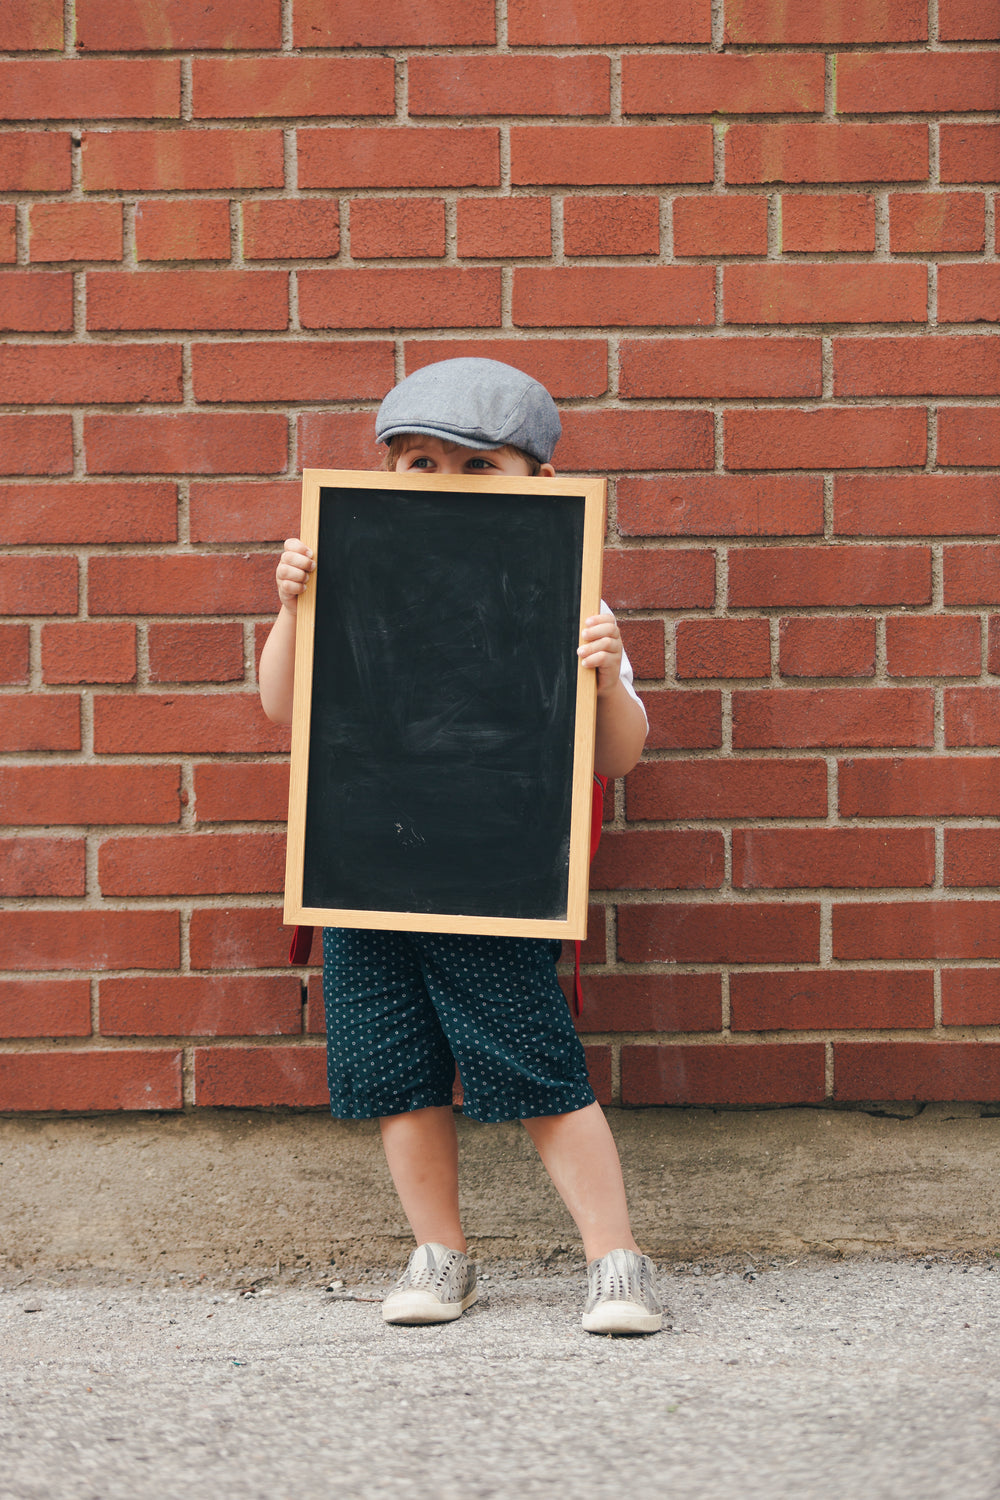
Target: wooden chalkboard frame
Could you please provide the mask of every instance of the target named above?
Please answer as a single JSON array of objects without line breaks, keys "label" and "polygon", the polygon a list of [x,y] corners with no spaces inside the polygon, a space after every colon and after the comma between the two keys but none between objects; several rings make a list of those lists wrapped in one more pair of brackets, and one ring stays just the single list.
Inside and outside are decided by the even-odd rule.
[{"label": "wooden chalkboard frame", "polygon": [[597,478],[475,477],[360,471],[308,469],[303,472],[301,538],[316,554],[317,568],[298,603],[284,918],[286,924],[573,939],[586,937],[596,705],[596,678],[593,670],[577,665],[568,886],[565,916],[512,916],[373,910],[365,907],[304,905],[306,838],[317,589],[323,589],[324,571],[319,545],[322,491],[353,490],[432,492],[456,497],[467,496],[471,506],[484,494],[548,497],[577,497],[583,501],[583,535],[579,622],[573,639],[566,638],[566,651],[575,652],[583,619],[599,612],[604,540],[606,481]]}]

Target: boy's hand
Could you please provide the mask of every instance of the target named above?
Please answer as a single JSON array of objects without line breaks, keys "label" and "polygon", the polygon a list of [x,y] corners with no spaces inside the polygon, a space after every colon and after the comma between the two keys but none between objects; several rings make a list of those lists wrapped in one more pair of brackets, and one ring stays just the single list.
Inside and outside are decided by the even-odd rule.
[{"label": "boy's hand", "polygon": [[614,616],[610,612],[588,617],[585,621],[578,653],[583,665],[597,672],[597,696],[603,696],[613,691],[619,681],[623,649],[620,633]]},{"label": "boy's hand", "polygon": [[298,538],[285,540],[284,547],[276,572],[277,587],[281,606],[293,615],[297,612],[298,596],[305,591],[309,576],[316,566],[312,551]]}]

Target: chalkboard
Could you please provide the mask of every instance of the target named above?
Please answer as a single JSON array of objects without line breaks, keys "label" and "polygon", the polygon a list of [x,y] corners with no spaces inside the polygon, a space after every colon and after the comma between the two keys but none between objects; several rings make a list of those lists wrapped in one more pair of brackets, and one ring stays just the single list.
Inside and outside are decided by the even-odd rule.
[{"label": "chalkboard", "polygon": [[575,656],[582,619],[599,611],[605,481],[588,479],[498,478],[306,470],[303,482],[302,538],[315,552],[317,568],[298,606],[285,921],[303,924],[571,938],[585,935],[595,711],[595,676]]}]

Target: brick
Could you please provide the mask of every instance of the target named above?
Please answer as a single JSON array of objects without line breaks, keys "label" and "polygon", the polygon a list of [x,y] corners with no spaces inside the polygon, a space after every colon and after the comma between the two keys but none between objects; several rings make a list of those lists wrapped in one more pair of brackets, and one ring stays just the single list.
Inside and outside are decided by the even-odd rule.
[{"label": "brick", "polygon": [[[177,912],[159,909],[105,910],[11,910],[0,912],[0,950],[4,955],[4,968],[15,972],[30,971],[145,969],[177,969],[180,962],[179,922]],[[58,943],[52,940],[57,929]]]},{"label": "brick", "polygon": [[862,758],[841,760],[838,771],[840,815],[844,817],[994,817],[1000,802],[1000,760],[994,757],[943,757]]},{"label": "brick", "polygon": [[179,270],[167,271],[90,272],[87,277],[87,325],[93,330],[197,329],[214,330],[286,330],[288,323],[288,277],[284,271]]},{"label": "brick", "polygon": [[886,623],[887,663],[889,675],[895,677],[979,676],[981,668],[981,629],[978,617],[944,615],[938,616],[890,617]]},{"label": "brick", "polygon": [[73,326],[73,295],[72,274],[68,272],[37,272],[16,270],[5,274],[0,281],[0,331],[57,332],[70,331]]},{"label": "brick", "polygon": [[994,466],[1000,463],[1000,410],[993,406],[976,408],[941,408],[938,414],[938,461],[943,466]]},{"label": "brick", "polygon": [[649,732],[647,743],[648,749],[718,749],[722,743],[721,693],[717,691],[687,691],[671,688],[660,692],[644,691],[643,696],[649,719]]},{"label": "brick", "polygon": [[1000,975],[996,968],[975,968],[971,969],[944,969],[941,976],[942,994],[942,1024],[967,1026],[986,1025],[995,1026],[1000,1020]]},{"label": "brick", "polygon": [[189,529],[192,543],[221,542],[281,541],[294,534],[299,524],[301,487],[299,482],[286,480],[251,484],[227,481],[191,484],[189,507]]},{"label": "brick", "polygon": [[195,810],[198,823],[258,821],[284,822],[287,816],[289,775],[287,764],[278,762],[225,764],[217,762],[209,762],[195,766]]},{"label": "brick", "polygon": [[94,746],[96,754],[242,754],[289,750],[289,729],[266,721],[256,693],[233,693],[222,694],[96,695],[94,707]]},{"label": "brick", "polygon": [[783,195],[781,206],[781,249],[783,253],[835,252],[840,251],[857,253],[872,252],[875,248],[875,206],[873,196],[853,194],[823,195],[793,195]]},{"label": "brick", "polygon": [[0,624],[0,684],[9,685],[25,685],[29,679],[30,641],[30,628],[26,625]]},{"label": "brick", "polygon": [[[126,344],[50,344],[0,345],[0,400],[10,404],[162,402],[179,402],[182,398],[182,354],[180,345]],[[63,498],[69,501],[73,492],[67,486],[59,486]],[[50,532],[45,540],[54,540]]]},{"label": "brick", "polygon": [[18,415],[0,416],[0,473],[24,475],[33,474],[56,474],[72,472],[73,466],[72,418],[68,415]]},{"label": "brick", "polygon": [[731,1027],[735,1032],[798,1030],[928,1028],[934,1025],[934,983],[931,971],[884,971],[818,970],[789,972],[736,972],[730,976]]},{"label": "brick", "polygon": [[994,478],[981,475],[837,475],[834,484],[834,523],[837,534],[874,536],[993,535],[1000,531],[1000,498]]},{"label": "brick", "polygon": [[192,912],[190,934],[191,964],[200,969],[233,968],[273,968],[286,969],[292,929],[283,925],[281,907],[240,906],[231,908],[198,907]]},{"label": "brick", "polygon": [[762,678],[770,676],[770,643],[768,620],[759,618],[745,619],[682,620],[676,624],[676,674],[678,678]]},{"label": "brick", "polygon": [[871,619],[851,618],[790,617],[781,619],[779,629],[779,670],[782,676],[799,677],[872,677],[875,671],[876,639],[875,621]]},{"label": "brick", "polygon": [[549,0],[542,7],[529,0],[508,0],[508,32],[511,45],[520,46],[627,44],[636,45],[709,42],[711,37],[711,18],[709,0],[679,0],[667,7],[655,0]]},{"label": "brick", "polygon": [[63,46],[63,24],[64,12],[62,0],[7,0],[0,17],[0,51],[61,51]]},{"label": "brick", "polygon": [[628,409],[588,410],[577,408],[563,412],[563,434],[558,452],[560,469],[587,472],[591,470],[708,469],[714,464],[714,439],[711,415],[705,411],[684,411]]},{"label": "brick", "polygon": [[0,1110],[13,1113],[41,1111],[83,1113],[91,1112],[180,1110],[183,1104],[181,1063],[183,1054],[174,1050],[121,1049],[112,1050],[19,1053],[0,1055]]},{"label": "brick", "polygon": [[230,235],[230,212],[228,200],[196,200],[187,201],[167,200],[149,200],[138,203],[135,213],[136,252],[139,261],[229,260],[231,252]]},{"label": "brick", "polygon": [[785,829],[777,830],[754,829],[733,831],[733,885],[738,889],[787,889],[800,888],[925,887],[934,884],[934,833],[932,829]]},{"label": "brick", "polygon": [[30,260],[35,263],[70,261],[121,261],[123,250],[122,208],[120,204],[102,203],[34,203],[30,211]]},{"label": "brick", "polygon": [[776,183],[828,183],[926,181],[929,170],[928,130],[924,124],[742,124],[731,126],[726,136],[726,182],[731,184]]},{"label": "brick", "polygon": [[123,415],[87,417],[84,430],[88,469],[93,474],[140,473],[273,473],[285,468],[287,461],[287,419],[282,415],[241,413],[221,414],[189,413],[163,416]]},{"label": "brick", "polygon": [[838,339],[834,341],[834,390],[836,395],[865,395],[958,394],[984,395],[1000,393],[1000,341],[994,337],[970,335],[924,337],[885,337],[865,339]]},{"label": "brick", "polygon": [[1000,616],[990,616],[988,623],[987,648],[987,670],[993,675],[1000,675]]},{"label": "brick", "polygon": [[266,554],[235,556],[216,552],[205,554],[118,554],[91,557],[89,572],[89,607],[91,615],[140,614],[272,614],[274,610],[274,558]]},{"label": "brick", "polygon": [[471,46],[496,42],[494,0],[385,0],[377,7],[331,6],[328,0],[297,0],[293,16],[293,38],[295,47],[314,48],[330,47]]},{"label": "brick", "polygon": [[728,265],[724,273],[725,321],[734,324],[889,323],[924,322],[927,316],[927,287],[925,266],[913,264],[783,264]]},{"label": "brick", "polygon": [[337,201],[295,201],[259,200],[243,202],[243,252],[248,259],[333,258],[340,252],[339,205]]},{"label": "brick", "polygon": [[16,261],[17,256],[16,235],[16,210],[13,204],[0,206],[0,263],[13,265]]},{"label": "brick", "polygon": [[746,1047],[672,1044],[668,1046],[623,1046],[621,1060],[622,1103],[628,1105],[762,1105],[820,1103],[825,1095],[824,1048],[819,1044],[792,1044]]},{"label": "brick", "polygon": [[376,443],[374,433],[374,413],[370,411],[357,413],[316,411],[303,414],[299,420],[298,436],[299,462],[302,467],[336,467],[362,469],[377,469],[380,465],[386,449]]},{"label": "brick", "polygon": [[712,138],[709,125],[511,126],[511,181],[516,185],[653,185],[658,187],[674,183],[710,183],[713,178]]},{"label": "brick", "polygon": [[833,906],[833,949],[836,960],[907,960],[995,959],[1000,957],[1000,901],[946,900],[896,901],[873,905],[846,903]]},{"label": "brick", "polygon": [[780,688],[733,693],[733,748],[821,748],[841,746],[931,746],[934,740],[934,695],[932,690],[895,688],[817,689]]},{"label": "brick", "polygon": [[77,764],[55,765],[0,765],[0,808],[7,816],[7,822],[30,826],[46,826],[102,824],[160,824],[177,823],[180,813],[179,767],[159,764],[104,766]]},{"label": "brick", "polygon": [[736,820],[782,818],[825,818],[828,804],[826,767],[818,760],[720,760],[642,762],[630,775],[626,783],[627,818],[631,821],[682,819]]},{"label": "brick", "polygon": [[197,59],[192,64],[192,102],[194,119],[332,116],[374,116],[395,114],[394,68],[391,58],[330,58],[298,57],[240,57]]},{"label": "brick", "polygon": [[152,624],[148,628],[149,679],[152,683],[175,682],[226,682],[242,680],[244,672],[242,626],[235,622]]},{"label": "brick", "polygon": [[955,688],[945,691],[945,741],[948,746],[1000,745],[1000,688]]},{"label": "brick", "polygon": [[622,60],[622,107],[624,114],[707,115],[822,112],[824,107],[824,65],[823,56],[791,53],[760,55],[711,54],[659,55],[626,53]]},{"label": "brick", "polygon": [[944,885],[951,888],[974,887],[991,887],[1000,884],[1000,851],[995,828],[976,828],[972,829],[949,829],[945,832],[944,855]]},{"label": "brick", "polygon": [[730,198],[714,195],[677,197],[673,202],[674,251],[677,256],[717,256],[764,255],[767,251],[767,203],[765,198],[743,196]]},{"label": "brick", "polygon": [[[939,267],[938,308],[939,322],[946,323],[996,322],[1000,317],[1000,265],[982,265],[963,263]],[[996,139],[1000,148],[1000,131]]]},{"label": "brick", "polygon": [[660,248],[659,199],[651,196],[602,196],[566,197],[564,204],[563,223],[564,253],[569,256],[593,256],[658,255]]},{"label": "brick", "polygon": [[776,536],[817,534],[823,531],[822,480],[818,477],[689,475],[668,478],[630,478],[617,482],[617,521],[621,535],[700,536]]},{"label": "brick", "polygon": [[194,394],[198,402],[241,401],[354,401],[379,399],[394,383],[393,347],[389,340],[334,343],[328,341],[195,343],[192,349]]},{"label": "brick", "polygon": [[154,130],[83,133],[83,187],[86,192],[111,190],[134,191],[180,191],[284,187],[283,137],[280,130],[210,129],[166,132]]},{"label": "brick", "polygon": [[838,59],[836,78],[836,108],[839,113],[931,113],[989,111],[1000,109],[1000,75],[995,52],[951,52],[890,54],[849,54]]},{"label": "brick", "polygon": [[665,664],[664,630],[661,620],[621,620],[619,626],[625,650],[632,665],[636,679],[656,679],[664,676]]},{"label": "brick", "polygon": [[0,191],[25,191],[36,192],[69,190],[72,184],[71,137],[68,133],[18,131],[0,135]]},{"label": "brick", "polygon": [[714,602],[715,586],[714,557],[708,552],[656,550],[611,550],[606,553],[603,587],[604,596],[612,609],[664,609],[711,608]]},{"label": "brick", "polygon": [[391,328],[498,327],[501,320],[501,268],[444,267],[440,268],[301,270],[298,276],[300,320],[306,328]]},{"label": "brick", "polygon": [[891,253],[980,252],[985,248],[985,197],[980,193],[949,193],[938,191],[929,193],[889,194],[889,243]]},{"label": "brick", "polygon": [[470,356],[496,359],[516,366],[540,381],[558,399],[604,395],[608,388],[606,339],[596,338],[481,338],[446,340],[405,340],[404,349],[407,374],[439,360]]},{"label": "brick", "polygon": [[657,397],[717,399],[739,397],[820,396],[822,389],[822,353],[820,339],[725,337],[661,338],[623,339],[620,346],[620,394],[626,398]]},{"label": "brick", "polygon": [[[47,545],[72,543],[167,542],[177,539],[177,512],[176,485],[159,483],[66,483],[29,485],[0,485],[0,526],[7,544],[41,543]],[[120,356],[126,351],[119,346],[116,353]]]},{"label": "brick", "polygon": [[406,200],[363,199],[352,201],[350,211],[351,257],[440,257],[446,253],[445,203],[442,199],[417,198]]},{"label": "brick", "polygon": [[574,56],[497,54],[470,56],[414,57],[408,64],[408,107],[411,117],[480,115],[555,116],[607,115],[610,109],[610,66],[608,57],[578,53]]},{"label": "brick", "polygon": [[199,1048],[194,1049],[195,1103],[200,1107],[276,1108],[281,1107],[307,1108],[329,1106],[329,1096],[326,1079],[326,1048],[317,1045]]},{"label": "brick", "polygon": [[0,726],[0,752],[76,751],[81,748],[80,701],[77,695],[40,696],[36,694],[10,695],[4,696],[4,711]]},{"label": "brick", "polygon": [[604,266],[596,267],[517,267],[514,272],[513,323],[523,327],[575,326],[704,325],[714,322],[714,275],[711,266],[684,267],[666,266]]},{"label": "brick", "polygon": [[89,60],[75,57],[68,59],[0,61],[0,112],[7,121],[55,119],[62,120],[91,119],[180,118],[180,67],[177,61],[145,60]]},{"label": "brick", "polygon": [[834,1099],[841,1100],[993,1101],[1000,1090],[1000,1047],[986,1043],[911,1042],[856,1043],[838,1042],[834,1044]]},{"label": "brick", "polygon": [[712,1032],[721,1028],[721,988],[719,975],[708,974],[624,973],[620,974],[585,974],[583,978],[585,992],[582,1014],[577,1024],[582,1033],[607,1032]]},{"label": "brick", "polygon": [[618,956],[622,962],[741,963],[798,963],[819,961],[819,906],[812,903],[684,903],[672,904],[619,905],[618,913]]},{"label": "brick", "polygon": [[927,10],[921,0],[832,0],[790,7],[782,0],[729,0],[726,13],[725,42],[735,45],[780,45],[891,43],[921,41],[927,38]]},{"label": "brick", "polygon": [[281,45],[280,0],[216,0],[213,4],[200,0],[160,0],[154,7],[142,0],[76,0],[77,45],[82,49],[98,51],[226,49],[235,48],[275,48]]},{"label": "brick", "polygon": [[808,469],[841,469],[877,467],[913,466],[925,463],[927,447],[926,414],[922,408],[823,407],[810,411],[776,410],[730,410],[725,413],[724,430],[727,468],[739,470],[779,468]]},{"label": "brick", "polygon": [[54,839],[17,836],[0,840],[0,895],[8,898],[82,896],[86,889],[86,851],[83,839]]},{"label": "brick", "polygon": [[940,127],[940,175],[943,183],[972,183],[1000,181],[1000,125],[966,123],[962,124],[945,124]]},{"label": "brick", "polygon": [[0,615],[35,615],[76,614],[78,606],[78,563],[74,557],[54,555],[30,556],[9,554],[0,558]]},{"label": "brick", "polygon": [[92,683],[133,682],[136,677],[136,653],[135,626],[130,623],[101,623],[86,621],[45,625],[42,630],[42,680],[47,683]]},{"label": "brick", "polygon": [[302,1028],[301,988],[297,976],[214,976],[175,975],[152,978],[105,979],[100,983],[99,1000],[100,1032],[104,1036],[238,1036],[299,1034]]},{"label": "brick", "polygon": [[591,890],[715,889],[721,886],[724,874],[724,847],[721,833],[714,831],[673,830],[660,832],[614,832],[606,831],[591,867]]},{"label": "brick", "polygon": [[472,198],[459,199],[457,207],[457,253],[462,258],[494,258],[506,260],[527,256],[548,256],[551,252],[551,206],[548,197],[532,197],[482,199]]},{"label": "brick", "polygon": [[499,131],[494,127],[356,127],[300,129],[297,134],[299,186],[305,188],[394,188],[498,187],[500,183]]},{"label": "brick", "polygon": [[974,40],[995,41],[1000,33],[1000,7],[997,0],[939,0],[939,34],[942,40]]},{"label": "brick", "polygon": [[185,894],[209,895],[213,894],[274,892],[283,889],[285,839],[282,834],[164,834],[148,837],[108,838],[101,845],[98,852],[98,873],[103,895],[137,896]]},{"label": "brick", "polygon": [[86,980],[29,980],[0,980],[0,1035],[9,1038],[73,1036],[87,1036],[91,1034],[90,1003],[90,983]]}]

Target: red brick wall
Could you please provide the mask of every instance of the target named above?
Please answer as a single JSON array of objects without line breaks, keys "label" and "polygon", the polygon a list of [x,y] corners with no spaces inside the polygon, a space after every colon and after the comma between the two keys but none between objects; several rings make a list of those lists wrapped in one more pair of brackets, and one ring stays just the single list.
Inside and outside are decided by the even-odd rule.
[{"label": "red brick wall", "polygon": [[612,483],[605,593],[620,614],[653,724],[647,759],[615,792],[595,875],[584,1026],[602,1096],[631,1105],[1000,1098],[1000,416],[1000,281],[994,196],[1000,170],[998,0],[392,0],[5,0],[0,18],[0,502],[0,808],[0,1110],[86,1110],[323,1103],[319,988],[285,967],[280,910],[286,738],[258,710],[254,661],[273,606],[274,543],[295,530],[301,465],[369,466],[373,409],[394,378],[430,359],[468,352],[510,359],[544,379],[565,408],[564,470],[606,470]]}]

